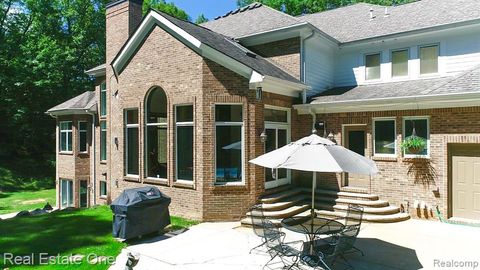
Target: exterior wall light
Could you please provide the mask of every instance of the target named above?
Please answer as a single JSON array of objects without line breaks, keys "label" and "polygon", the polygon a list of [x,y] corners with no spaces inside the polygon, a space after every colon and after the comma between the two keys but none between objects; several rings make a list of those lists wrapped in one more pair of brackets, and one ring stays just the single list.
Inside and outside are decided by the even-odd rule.
[{"label": "exterior wall light", "polygon": [[262,87],[257,87],[256,90],[256,99],[257,101],[261,101],[263,96],[263,92]]},{"label": "exterior wall light", "polygon": [[264,143],[267,141],[267,135],[265,131],[264,129],[260,135],[261,142]]}]

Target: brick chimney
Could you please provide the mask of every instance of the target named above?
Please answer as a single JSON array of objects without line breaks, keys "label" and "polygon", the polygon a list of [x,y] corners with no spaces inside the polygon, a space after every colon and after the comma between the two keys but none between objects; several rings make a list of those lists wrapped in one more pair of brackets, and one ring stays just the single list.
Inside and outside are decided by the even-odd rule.
[{"label": "brick chimney", "polygon": [[133,33],[142,20],[142,8],[143,0],[111,0],[106,6],[106,62],[110,63],[126,41]]}]

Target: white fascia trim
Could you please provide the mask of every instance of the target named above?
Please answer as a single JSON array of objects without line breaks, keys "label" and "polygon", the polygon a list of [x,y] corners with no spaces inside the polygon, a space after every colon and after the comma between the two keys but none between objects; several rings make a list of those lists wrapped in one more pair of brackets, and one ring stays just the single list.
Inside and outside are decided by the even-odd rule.
[{"label": "white fascia trim", "polygon": [[195,50],[195,48],[200,48],[201,42],[197,39],[156,12],[154,11],[150,11],[137,30],[132,37],[125,46],[120,52],[118,56],[112,64],[114,70],[117,75],[118,71],[122,69],[129,59],[130,56],[143,41],[146,36],[154,25],[157,24],[165,30],[180,39],[186,41],[186,45],[187,44]]},{"label": "white fascia trim", "polygon": [[106,74],[106,68],[100,68],[102,69],[97,69],[86,71],[84,73],[90,76],[97,77],[105,76]]},{"label": "white fascia trim", "polygon": [[465,107],[478,106],[480,103],[480,92],[468,92],[470,93],[448,94],[417,96],[394,98],[386,98],[367,100],[353,100],[337,102],[327,102],[299,105],[294,105],[294,108],[298,110],[299,114],[322,113],[362,112],[371,111],[384,111],[407,110],[432,109],[435,108],[446,108]]}]

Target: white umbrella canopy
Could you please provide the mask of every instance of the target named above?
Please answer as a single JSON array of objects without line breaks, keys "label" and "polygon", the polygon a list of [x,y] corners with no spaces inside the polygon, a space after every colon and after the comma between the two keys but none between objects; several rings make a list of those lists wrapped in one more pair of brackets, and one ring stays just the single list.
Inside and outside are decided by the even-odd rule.
[{"label": "white umbrella canopy", "polygon": [[[254,164],[269,168],[281,168],[315,172],[326,172],[339,173],[343,172],[368,175],[373,175],[379,173],[374,161],[336,144],[329,140],[321,137],[315,134],[313,134],[286,145],[280,148],[267,153],[249,161]],[[312,182],[312,214],[314,206],[314,192],[316,188],[316,174],[314,172]]]}]

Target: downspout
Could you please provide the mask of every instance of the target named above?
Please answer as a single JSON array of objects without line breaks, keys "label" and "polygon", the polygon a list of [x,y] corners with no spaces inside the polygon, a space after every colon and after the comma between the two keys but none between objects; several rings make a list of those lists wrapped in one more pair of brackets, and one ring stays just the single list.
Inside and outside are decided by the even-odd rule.
[{"label": "downspout", "polygon": [[93,182],[92,187],[93,204],[95,207],[96,203],[96,139],[95,132],[96,134],[95,125],[95,113],[92,113],[87,110],[85,111],[92,116],[92,125],[91,129],[92,137],[92,149],[91,154],[93,166],[92,167],[92,173],[93,177],[92,178]]},{"label": "downspout", "polygon": [[312,134],[316,134],[317,132],[316,128],[315,127],[316,119],[316,115],[311,108],[310,113],[311,117],[312,115]]},{"label": "downspout", "polygon": [[[56,120],[55,133],[56,138],[55,142],[56,148],[55,172],[56,174],[55,178],[56,186],[56,204],[55,206],[59,209],[60,209],[61,203],[60,197],[60,193],[59,188],[60,190],[60,185],[58,169],[59,146],[59,137],[58,132],[59,134],[58,125],[58,116],[54,115],[53,113],[49,113],[50,116]],[[58,189],[57,187],[58,185]]]},{"label": "downspout", "polygon": [[[306,63],[305,58],[306,60],[305,53],[305,45],[306,41],[313,37],[315,33],[312,29],[312,33],[302,40],[301,45],[301,69],[302,67],[301,74],[301,81],[306,84]],[[305,104],[307,103],[307,94],[306,90],[303,90],[302,97],[302,103]]]}]

